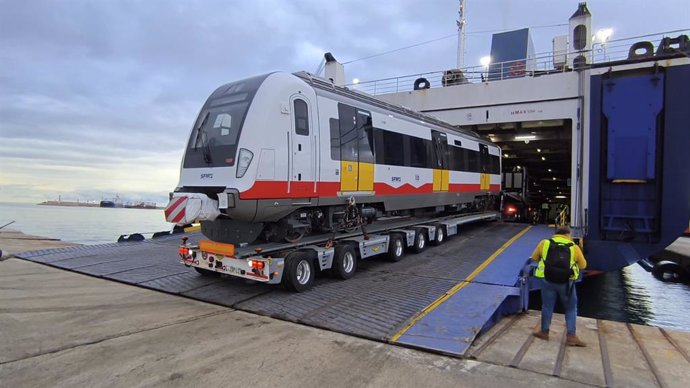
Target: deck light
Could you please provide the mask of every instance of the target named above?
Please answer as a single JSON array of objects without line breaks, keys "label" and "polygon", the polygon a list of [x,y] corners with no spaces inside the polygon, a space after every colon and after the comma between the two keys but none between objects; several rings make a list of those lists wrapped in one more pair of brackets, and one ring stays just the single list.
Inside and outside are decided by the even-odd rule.
[{"label": "deck light", "polygon": [[536,136],[534,135],[521,135],[519,136],[515,136],[514,140],[535,140],[536,138]]},{"label": "deck light", "polygon": [[613,33],[613,29],[611,28],[604,28],[606,29],[601,29],[597,31],[595,36],[595,40],[601,43],[605,43],[609,40]]}]

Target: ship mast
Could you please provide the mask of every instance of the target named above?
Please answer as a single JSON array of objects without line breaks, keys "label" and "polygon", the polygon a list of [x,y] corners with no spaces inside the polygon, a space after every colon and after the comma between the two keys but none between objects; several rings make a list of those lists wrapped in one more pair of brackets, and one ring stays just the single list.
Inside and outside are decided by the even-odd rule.
[{"label": "ship mast", "polygon": [[459,0],[458,20],[456,22],[458,29],[458,39],[457,62],[457,68],[461,70],[464,66],[464,56],[465,34],[465,30],[464,28],[466,23],[464,14],[465,0]]}]

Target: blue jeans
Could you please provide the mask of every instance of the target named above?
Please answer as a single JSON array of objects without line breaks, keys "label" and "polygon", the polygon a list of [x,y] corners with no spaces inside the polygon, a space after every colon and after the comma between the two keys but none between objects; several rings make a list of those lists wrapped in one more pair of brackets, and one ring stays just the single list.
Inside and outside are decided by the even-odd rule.
[{"label": "blue jeans", "polygon": [[567,331],[567,335],[576,335],[577,297],[574,283],[571,284],[572,290],[568,296],[568,283],[562,284],[551,283],[542,278],[541,294],[542,300],[541,327],[543,332],[548,332],[549,330],[556,301],[556,298],[560,299],[565,311],[565,316]]}]

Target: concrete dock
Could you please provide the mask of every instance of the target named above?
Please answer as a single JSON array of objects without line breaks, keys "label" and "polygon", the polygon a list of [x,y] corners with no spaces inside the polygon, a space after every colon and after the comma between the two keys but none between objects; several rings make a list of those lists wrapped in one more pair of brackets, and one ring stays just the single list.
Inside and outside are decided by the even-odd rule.
[{"label": "concrete dock", "polygon": [[[590,345],[586,348],[567,348],[562,346],[563,316],[555,316],[551,341],[545,342],[530,336],[531,331],[538,321],[538,311],[506,318],[473,343],[465,359],[448,357],[329,331],[106,280],[13,258],[0,262],[0,380],[7,387],[60,386],[241,386],[396,386],[400,387],[437,386],[640,386],[683,387],[689,365],[690,334],[649,327],[579,318],[578,333]],[[19,243],[21,250],[37,241],[25,239]],[[6,239],[0,239],[0,249],[9,250]],[[51,245],[42,239],[40,250]]]},{"label": "concrete dock", "polygon": [[17,230],[6,228],[0,229],[0,249],[2,253],[0,256],[0,260],[11,257],[14,253],[39,250],[44,249],[70,247],[78,245],[73,243],[61,241],[62,240],[47,237],[28,235]]}]

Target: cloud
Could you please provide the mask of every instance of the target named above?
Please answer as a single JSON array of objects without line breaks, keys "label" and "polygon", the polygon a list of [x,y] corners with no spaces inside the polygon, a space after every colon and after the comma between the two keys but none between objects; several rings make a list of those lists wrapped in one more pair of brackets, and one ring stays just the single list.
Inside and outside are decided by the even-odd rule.
[{"label": "cloud", "polygon": [[[196,114],[208,95],[220,84],[276,70],[314,72],[328,50],[342,63],[455,33],[458,1],[453,0],[388,2],[365,0],[335,1],[309,0],[245,0],[165,1],[161,0],[65,1],[34,0],[26,1],[0,0],[0,187],[0,201],[37,201],[64,195],[101,197],[119,195],[163,201],[176,185],[182,152]],[[468,32],[562,23],[566,23],[578,2],[524,1],[518,6],[506,0],[467,1]],[[346,65],[346,77],[367,80],[447,69],[455,66],[457,39],[451,37],[418,47]],[[682,1],[657,4],[652,15],[634,12],[645,2],[589,1],[596,26],[615,20],[614,28],[629,35],[685,27],[688,15],[673,10],[687,8]],[[466,63],[474,64],[489,51],[491,34],[468,34]],[[560,27],[533,31],[537,51],[549,51],[551,36],[564,33]]]}]

